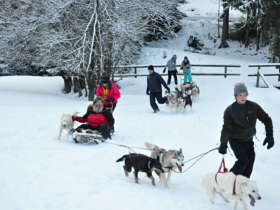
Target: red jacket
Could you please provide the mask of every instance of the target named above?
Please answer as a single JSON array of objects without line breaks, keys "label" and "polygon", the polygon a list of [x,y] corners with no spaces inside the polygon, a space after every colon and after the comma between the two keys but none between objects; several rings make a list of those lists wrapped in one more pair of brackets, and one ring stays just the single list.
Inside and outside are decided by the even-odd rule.
[{"label": "red jacket", "polygon": [[[96,93],[94,93],[98,96],[102,96],[103,97],[105,101],[104,100],[104,105],[110,105],[115,104],[117,103],[119,98],[120,98],[120,92],[118,86],[113,82],[111,82],[112,87],[113,88],[109,89],[109,93],[107,98],[104,98],[104,88],[102,86],[98,85],[96,89]],[[109,102],[105,100],[109,98],[113,98],[114,100],[113,102]]]},{"label": "red jacket", "polygon": [[74,116],[71,118],[75,121],[81,122],[82,123],[86,122],[91,126],[94,128],[98,128],[99,126],[103,124],[107,124],[108,122],[108,121],[104,115],[103,113],[91,113],[90,115],[89,113],[87,117],[82,117]]}]

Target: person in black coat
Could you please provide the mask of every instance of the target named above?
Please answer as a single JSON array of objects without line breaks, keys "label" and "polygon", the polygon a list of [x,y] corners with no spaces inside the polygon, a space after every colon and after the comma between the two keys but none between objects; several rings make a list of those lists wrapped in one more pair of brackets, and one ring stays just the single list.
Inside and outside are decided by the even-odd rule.
[{"label": "person in black coat", "polygon": [[226,154],[227,150],[227,143],[229,143],[237,159],[237,160],[231,169],[232,172],[236,175],[240,174],[249,178],[250,178],[253,168],[255,157],[254,145],[253,138],[256,134],[256,119],[260,120],[265,126],[266,133],[266,137],[262,145],[267,145],[267,149],[272,148],[274,144],[272,120],[266,112],[257,103],[247,100],[248,92],[246,87],[244,83],[237,83],[234,88],[234,94],[236,101],[226,108],[224,115],[224,122],[221,134],[219,150],[219,154]]},{"label": "person in black coat", "polygon": [[157,99],[158,103],[162,104],[167,103],[168,103],[167,97],[162,97],[162,86],[161,88],[162,84],[169,93],[170,91],[170,90],[163,78],[162,78],[160,74],[159,74],[154,71],[154,68],[151,64],[148,68],[149,72],[149,74],[147,78],[147,87],[146,94],[150,96],[150,104],[154,112],[155,113],[159,112],[159,109],[156,103],[155,99]]}]

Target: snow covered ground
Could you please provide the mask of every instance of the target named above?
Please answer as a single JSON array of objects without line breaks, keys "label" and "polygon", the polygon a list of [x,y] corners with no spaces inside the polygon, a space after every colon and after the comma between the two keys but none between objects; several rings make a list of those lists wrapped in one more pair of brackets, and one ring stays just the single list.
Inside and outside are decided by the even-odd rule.
[{"label": "snow covered ground", "polygon": [[[207,172],[217,172],[222,156],[215,151],[205,157],[186,173],[172,175],[169,190],[157,183],[156,187],[152,186],[149,180],[144,174],[140,174],[140,184],[135,184],[132,174],[128,178],[124,176],[122,167],[123,163],[115,163],[117,159],[129,151],[125,148],[117,146],[111,143],[123,144],[134,147],[143,147],[147,141],[169,149],[183,149],[186,160],[218,146],[222,121],[223,111],[233,100],[233,85],[237,82],[241,81],[245,82],[249,90],[249,99],[259,103],[269,114],[273,118],[275,145],[270,151],[261,145],[265,135],[264,125],[257,123],[257,136],[261,141],[255,140],[256,160],[252,179],[257,181],[263,199],[256,203],[255,210],[276,209],[280,204],[278,192],[280,185],[277,180],[280,176],[279,163],[280,152],[279,145],[280,117],[279,108],[280,104],[279,97],[280,91],[273,88],[255,88],[255,78],[250,78],[246,75],[255,71],[246,67],[248,63],[264,63],[263,58],[258,57],[234,55],[213,56],[187,53],[182,49],[181,34],[174,40],[157,42],[144,49],[138,62],[140,64],[164,64],[167,60],[162,58],[163,51],[167,52],[169,58],[173,54],[178,54],[178,61],[181,61],[184,55],[188,55],[192,63],[213,63],[242,64],[242,69],[231,71],[243,73],[241,77],[194,77],[201,90],[200,98],[191,111],[180,113],[171,112],[165,105],[160,105],[161,112],[153,115],[148,98],[145,94],[146,86],[146,78],[137,78],[125,79],[120,82],[122,96],[114,114],[116,121],[116,133],[112,140],[100,145],[77,145],[65,139],[60,141],[56,139],[58,133],[60,116],[64,113],[71,113],[78,111],[83,115],[89,102],[84,98],[79,98],[74,95],[63,95],[61,91],[63,87],[63,80],[59,77],[0,77],[0,111],[1,115],[0,128],[1,139],[0,146],[0,208],[7,210],[85,210],[93,209],[110,210],[118,209],[127,210],[172,210],[216,210],[231,209],[231,206],[218,199],[215,205],[210,204],[206,195],[201,186],[201,179]],[[228,153],[225,157],[227,166],[230,167],[236,159]],[[206,71],[220,72],[219,69],[197,69],[193,72]],[[149,151],[138,149],[133,151],[149,155]],[[278,85],[276,78],[269,78],[271,84]]]}]

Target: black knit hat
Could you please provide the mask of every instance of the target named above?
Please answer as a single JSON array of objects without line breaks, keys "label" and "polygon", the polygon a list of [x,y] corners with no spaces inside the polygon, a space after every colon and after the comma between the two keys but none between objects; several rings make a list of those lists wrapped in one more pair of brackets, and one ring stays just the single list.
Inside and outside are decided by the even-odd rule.
[{"label": "black knit hat", "polygon": [[105,76],[101,78],[101,83],[109,83],[110,80],[109,77]]},{"label": "black knit hat", "polygon": [[154,67],[155,66],[151,65],[149,67],[148,65],[148,70],[153,70],[154,72]]}]

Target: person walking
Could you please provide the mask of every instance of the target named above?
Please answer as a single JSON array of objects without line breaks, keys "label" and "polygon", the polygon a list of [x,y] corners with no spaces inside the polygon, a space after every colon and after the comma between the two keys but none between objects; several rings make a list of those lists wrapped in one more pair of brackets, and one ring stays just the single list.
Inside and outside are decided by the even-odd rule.
[{"label": "person walking", "polygon": [[274,143],[273,132],[273,128],[272,121],[269,115],[263,110],[261,106],[254,102],[247,100],[248,92],[247,88],[244,83],[237,83],[234,88],[234,95],[236,101],[226,108],[224,115],[224,122],[223,127],[221,132],[220,145],[218,150],[220,154],[226,154],[228,141],[232,149],[237,160],[233,166],[230,170],[232,172],[236,175],[242,175],[250,178],[252,172],[255,159],[255,155],[253,138],[256,134],[256,119],[260,120],[265,126],[266,133],[266,137],[263,142],[263,145],[267,145],[267,149],[273,148]]},{"label": "person walking", "polygon": [[169,86],[171,82],[171,78],[173,74],[175,85],[177,85],[177,75],[176,62],[177,56],[175,55],[173,55],[171,59],[169,59],[163,71],[163,73],[165,73],[167,68],[168,72],[168,79],[167,83]]},{"label": "person walking", "polygon": [[170,90],[163,78],[159,75],[161,74],[156,73],[153,66],[151,64],[148,68],[149,74],[147,78],[147,85],[146,94],[150,96],[150,104],[154,112],[155,113],[159,112],[159,109],[156,103],[156,99],[160,105],[161,104],[168,103],[167,97],[162,97],[162,86],[161,88],[162,84],[169,93],[170,91]]},{"label": "person walking", "polygon": [[190,62],[187,56],[185,56],[181,64],[181,65],[180,69],[183,70],[184,79],[184,83],[192,83],[191,67],[191,66]]}]

